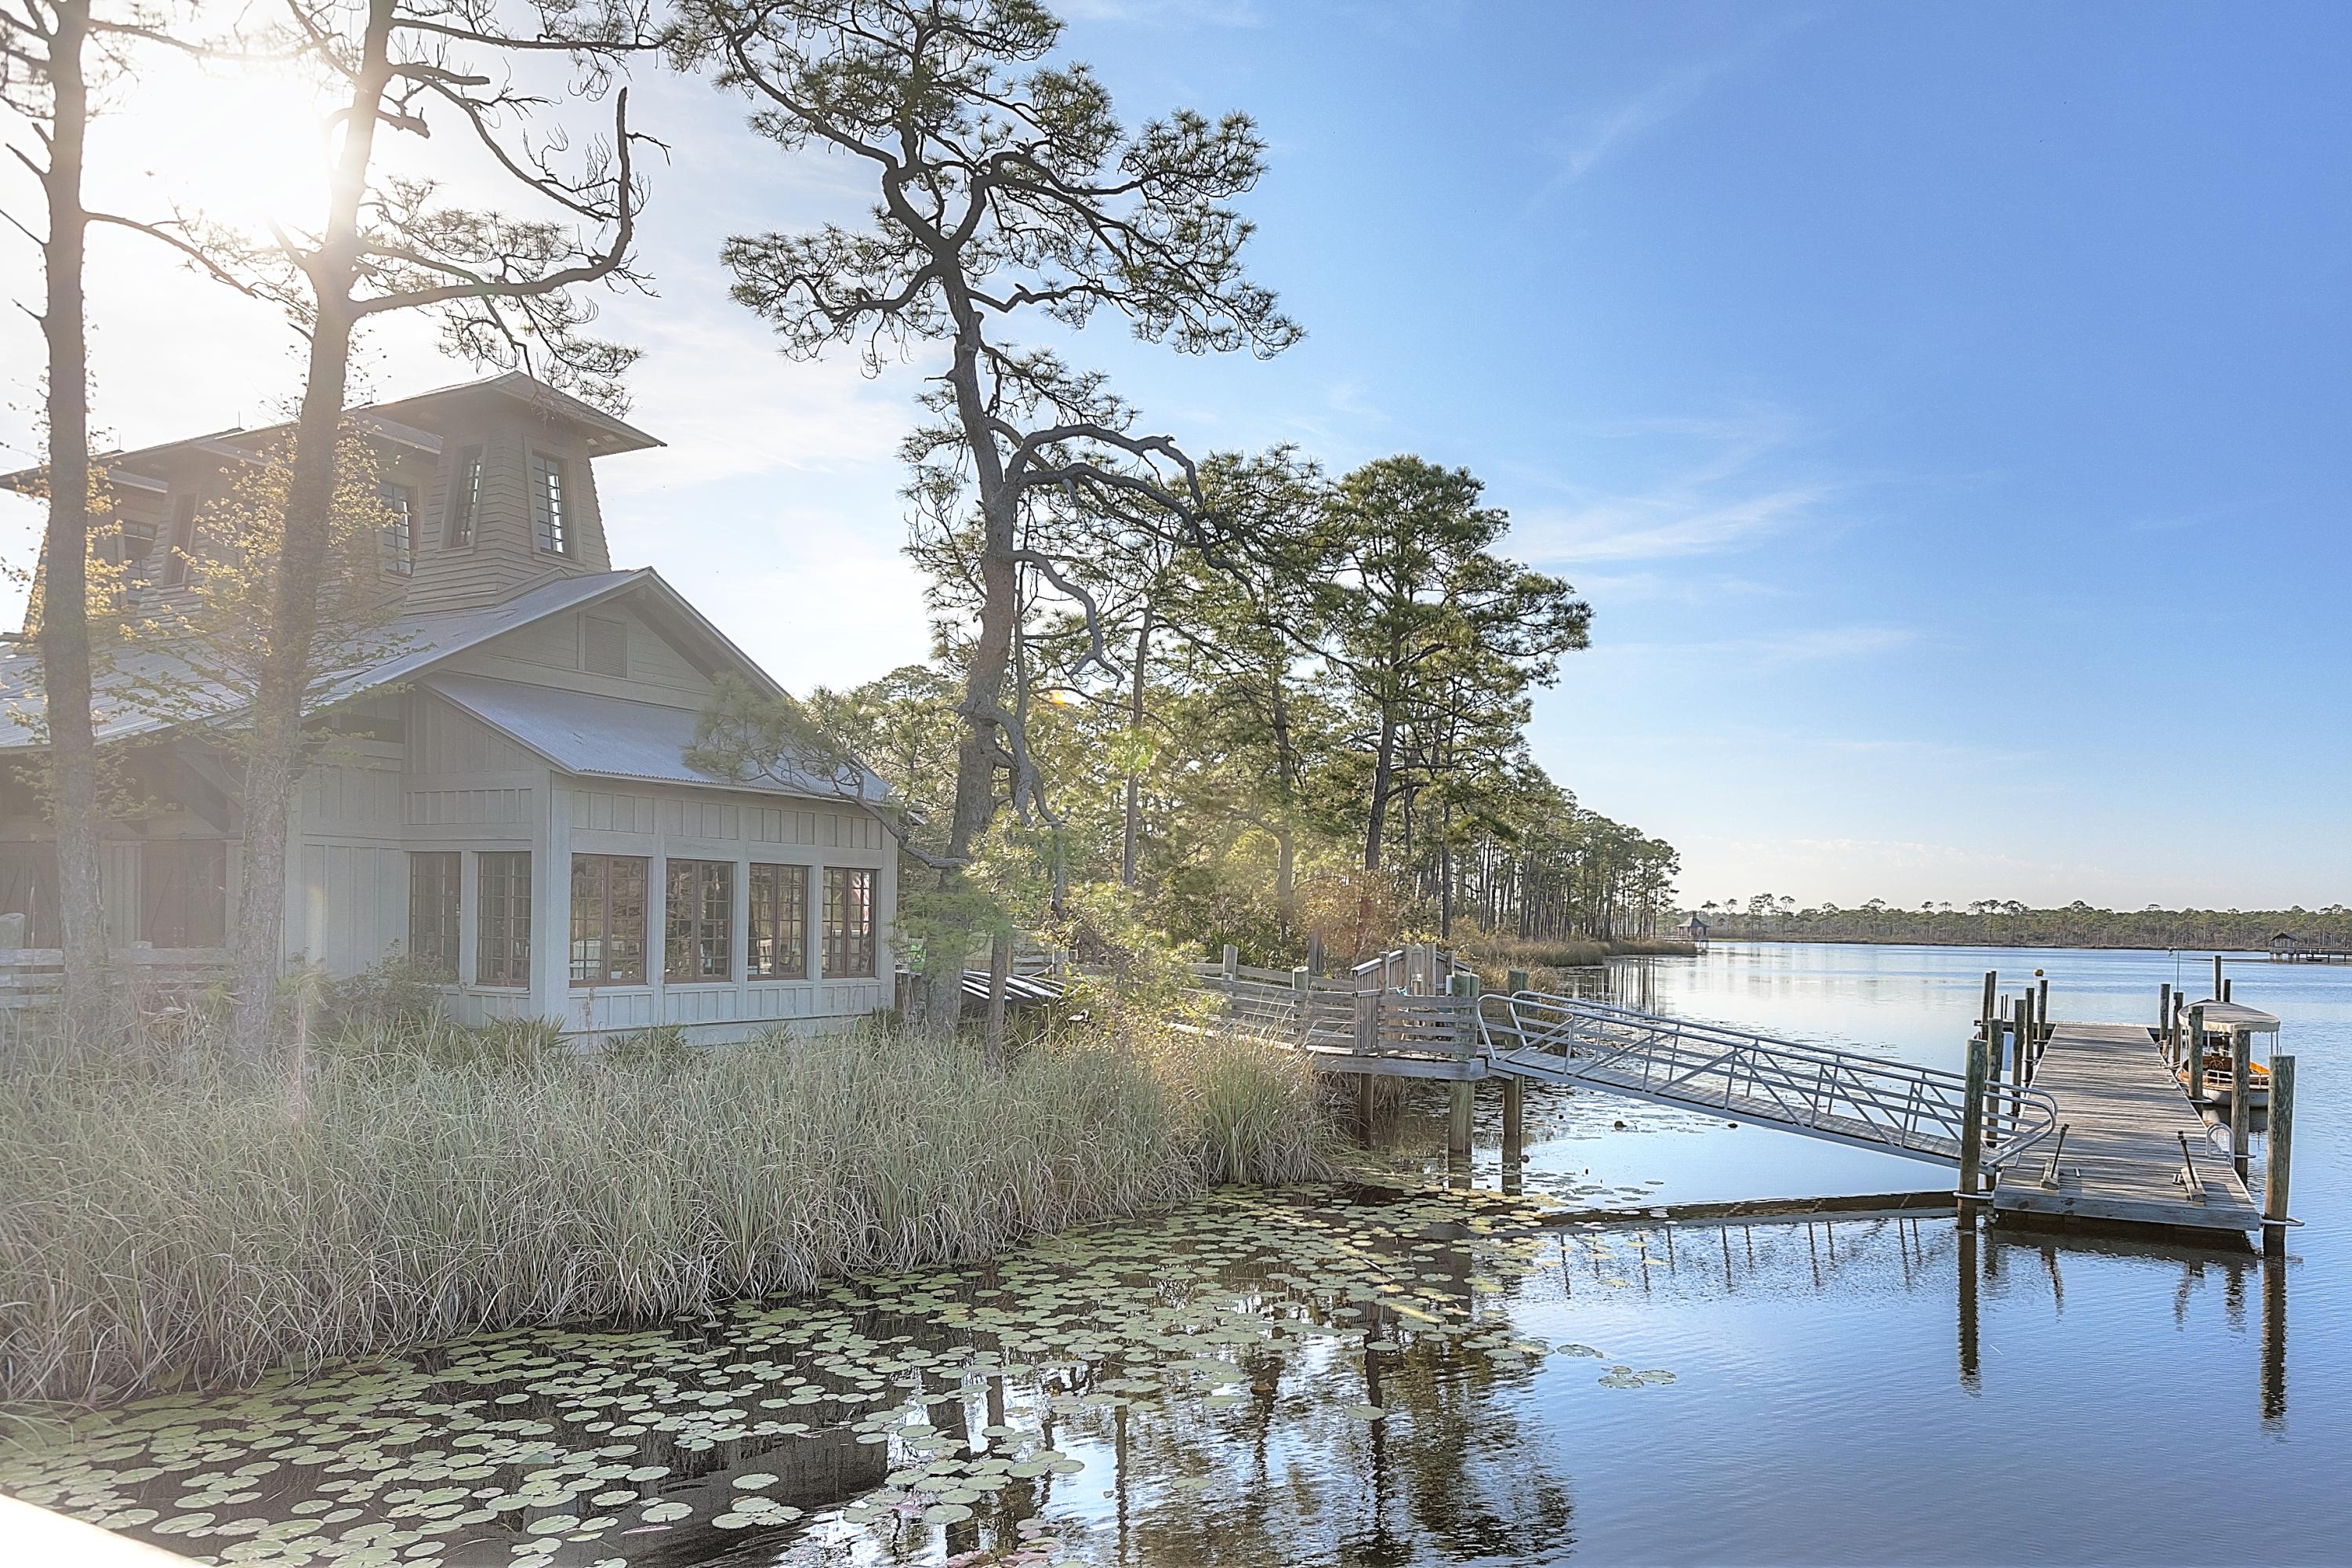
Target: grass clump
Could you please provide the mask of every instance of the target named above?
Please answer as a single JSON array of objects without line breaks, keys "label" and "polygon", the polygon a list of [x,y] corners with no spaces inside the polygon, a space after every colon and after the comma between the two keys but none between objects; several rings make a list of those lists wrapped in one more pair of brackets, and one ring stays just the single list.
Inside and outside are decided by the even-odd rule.
[{"label": "grass clump", "polygon": [[490,1038],[444,1025],[364,1028],[313,1058],[303,1096],[290,1095],[284,1076],[190,1049],[100,1058],[51,1042],[20,1041],[0,1066],[0,1399],[97,1400],[182,1383],[235,1384],[274,1367],[450,1340],[489,1330],[579,1321],[644,1321],[731,1300],[803,1292],[826,1277],[981,1258],[1043,1231],[1161,1206],[1223,1181],[1284,1183],[1323,1173],[1324,1137],[1305,1066],[1264,1042],[1128,1023],[1040,1042],[997,1068],[972,1044],[876,1026],[837,1036],[692,1048],[656,1030],[595,1056],[550,1050],[519,1028]]}]

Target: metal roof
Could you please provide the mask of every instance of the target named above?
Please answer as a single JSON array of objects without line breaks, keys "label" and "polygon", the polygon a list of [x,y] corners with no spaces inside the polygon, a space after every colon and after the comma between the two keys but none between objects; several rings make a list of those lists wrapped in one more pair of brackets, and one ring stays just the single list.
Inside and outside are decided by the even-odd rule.
[{"label": "metal roof", "polygon": [[[560,577],[494,605],[399,616],[369,638],[382,657],[328,681],[309,706],[319,710],[409,678],[440,660],[551,615],[590,605],[658,576],[649,569]],[[157,640],[116,652],[94,679],[93,709],[101,742],[166,730],[176,722],[233,720],[245,705],[246,696],[223,685],[199,679],[185,649]],[[37,719],[46,700],[37,645],[23,641],[0,655],[0,752],[45,744]],[[151,697],[160,686],[173,690],[172,712],[161,711]]]},{"label": "metal roof", "polygon": [[451,702],[565,773],[583,776],[742,790],[754,793],[878,804],[885,796],[883,782],[861,764],[846,763],[837,774],[829,774],[813,758],[805,767],[789,767],[782,777],[738,780],[688,766],[683,754],[693,741],[698,715],[694,710],[602,695],[453,672],[425,675],[417,684]]}]

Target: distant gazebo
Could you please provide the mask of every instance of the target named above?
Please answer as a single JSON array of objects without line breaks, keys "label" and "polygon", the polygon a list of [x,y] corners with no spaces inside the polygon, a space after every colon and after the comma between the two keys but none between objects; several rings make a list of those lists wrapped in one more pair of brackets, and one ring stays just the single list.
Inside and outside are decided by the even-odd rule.
[{"label": "distant gazebo", "polygon": [[1704,946],[1707,941],[1708,925],[1694,912],[1675,928],[1685,939],[1699,946]]}]

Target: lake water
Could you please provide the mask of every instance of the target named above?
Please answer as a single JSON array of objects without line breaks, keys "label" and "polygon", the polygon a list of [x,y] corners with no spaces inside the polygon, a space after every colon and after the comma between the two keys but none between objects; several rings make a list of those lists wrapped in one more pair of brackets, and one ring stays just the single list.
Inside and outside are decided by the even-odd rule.
[{"label": "lake water", "polygon": [[[1528,1185],[1554,1212],[1490,1192],[1223,1194],[1171,1215],[1055,1238],[995,1265],[848,1284],[814,1300],[752,1306],[653,1331],[511,1334],[227,1397],[161,1399],[34,1434],[0,1459],[0,1486],[191,1553],[226,1561],[559,1564],[1544,1563],[1695,1562],[2338,1562],[2352,1554],[2346,1237],[2352,1212],[2352,969],[2245,960],[2232,962],[2238,998],[2278,1014],[2301,1067],[2295,1230],[2289,1256],[1959,1228],[1943,1214],[1727,1223],[1561,1224],[1556,1209],[1918,1190],[1949,1184],[1939,1168],[1590,1094],[1532,1093]],[[1621,962],[1605,982],[1619,1000],[1801,1038],[1957,1067],[1986,967],[2011,984],[2044,967],[2058,1018],[2152,1021],[2158,982],[2179,979],[2202,994],[2206,955],[1722,944],[1698,959]],[[1399,1131],[1406,1153],[1443,1141],[1424,1114]],[[1493,1127],[1482,1121],[1480,1185],[1495,1186]]]}]

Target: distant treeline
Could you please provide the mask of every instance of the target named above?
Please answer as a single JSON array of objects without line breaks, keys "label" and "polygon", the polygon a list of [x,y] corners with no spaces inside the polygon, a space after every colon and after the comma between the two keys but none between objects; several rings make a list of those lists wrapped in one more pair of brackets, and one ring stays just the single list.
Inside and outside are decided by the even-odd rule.
[{"label": "distant treeline", "polygon": [[2352,908],[2335,903],[2317,910],[2167,910],[2152,906],[2139,910],[2108,910],[2079,901],[2060,908],[2036,909],[2013,900],[1980,900],[1964,905],[1940,903],[1905,910],[1876,900],[1852,909],[1830,903],[1799,909],[1793,900],[1759,893],[1748,899],[1701,903],[1694,911],[1716,939],[2019,946],[2265,950],[2278,933],[2288,933],[2304,948],[2352,952]]}]

